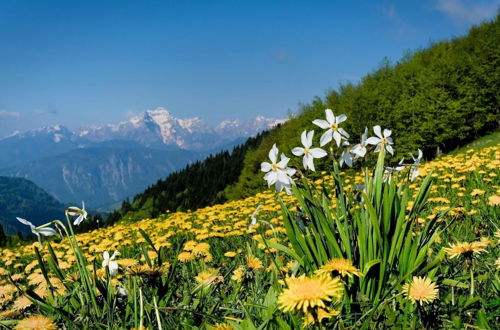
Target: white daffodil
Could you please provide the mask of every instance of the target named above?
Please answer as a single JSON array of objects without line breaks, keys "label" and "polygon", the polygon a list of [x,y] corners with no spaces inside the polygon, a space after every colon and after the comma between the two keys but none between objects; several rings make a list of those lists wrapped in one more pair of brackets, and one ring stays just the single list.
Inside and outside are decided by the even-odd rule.
[{"label": "white daffodil", "polygon": [[109,271],[109,274],[113,276],[117,274],[118,268],[118,263],[114,261],[113,260],[119,255],[119,251],[115,251],[111,257],[110,256],[107,250],[103,253],[103,257],[102,268],[106,268],[107,267]]},{"label": "white daffodil", "polygon": [[385,167],[384,171],[384,175],[386,175],[386,178],[383,180],[384,182],[388,180],[390,182],[393,174],[396,174],[400,172],[405,169],[405,168],[404,164],[403,166],[404,158],[403,158],[399,161],[398,166],[392,167]]},{"label": "white daffodil", "polygon": [[73,225],[78,226],[83,220],[87,219],[87,212],[85,209],[85,205],[83,201],[82,202],[82,209],[79,208],[75,206],[71,206],[67,208],[66,213],[69,215],[73,216],[77,216],[78,217],[74,220]]},{"label": "white daffodil", "polygon": [[349,146],[350,146],[348,141],[344,141],[342,144],[343,151],[341,156],[339,162],[340,167],[342,167],[344,163],[351,167],[353,166],[353,160],[352,156],[351,151],[349,148]]},{"label": "white daffodil", "polygon": [[378,152],[379,152],[381,148],[382,144],[384,146],[387,151],[393,155],[393,149],[391,145],[393,144],[393,140],[390,136],[392,132],[388,129],[384,129],[382,135],[381,126],[377,125],[373,127],[374,134],[375,132],[376,137],[371,137],[366,140],[366,144],[376,145],[376,149],[373,151]]},{"label": "white daffodil", "polygon": [[423,153],[421,149],[418,149],[418,157],[415,158],[412,153],[409,153],[412,158],[414,162],[414,163],[410,168],[412,172],[411,179],[412,183],[419,175],[419,168],[421,161],[423,157]]},{"label": "white daffodil", "polygon": [[266,172],[264,178],[267,182],[269,187],[275,183],[278,193],[285,189],[287,194],[291,194],[291,185],[295,183],[291,177],[295,174],[296,170],[289,167],[287,165],[290,159],[283,154],[281,154],[281,160],[277,162],[279,151],[275,144],[269,152],[269,158],[271,161],[271,163],[267,162],[261,162],[261,171]]},{"label": "white daffodil", "polygon": [[37,236],[40,245],[42,245],[41,239],[41,235],[44,236],[52,236],[57,234],[57,233],[53,228],[41,226],[37,228],[32,223],[25,219],[18,217],[15,218],[21,223],[30,227],[32,233]]},{"label": "white daffodil", "polygon": [[323,129],[328,129],[323,134],[320,139],[320,147],[325,145],[334,139],[338,147],[340,147],[341,140],[349,138],[349,134],[343,129],[339,127],[339,124],[345,121],[348,118],[343,114],[336,116],[334,115],[331,109],[325,109],[326,116],[326,120],[317,119],[313,121],[313,123]]},{"label": "white daffodil", "polygon": [[251,222],[248,229],[251,230],[251,229],[257,222],[257,215],[261,207],[261,205],[258,205],[256,209],[253,213],[251,217]]},{"label": "white daffodil", "polygon": [[361,137],[361,141],[360,143],[355,145],[351,150],[352,153],[355,154],[355,158],[364,158],[367,152],[367,145],[366,141],[368,138],[368,129],[369,128],[365,127],[365,130]]},{"label": "white daffodil", "polygon": [[327,155],[326,151],[320,148],[311,148],[313,141],[314,131],[307,132],[305,129],[301,136],[301,141],[304,147],[296,147],[292,149],[292,153],[296,156],[303,156],[303,165],[306,170],[309,169],[314,172],[315,171],[314,162],[314,158],[321,158]]}]

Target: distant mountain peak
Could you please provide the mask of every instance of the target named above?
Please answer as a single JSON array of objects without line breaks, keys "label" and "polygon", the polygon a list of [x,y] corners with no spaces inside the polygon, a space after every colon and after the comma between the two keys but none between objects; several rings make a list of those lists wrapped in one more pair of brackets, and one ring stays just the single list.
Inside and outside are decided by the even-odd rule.
[{"label": "distant mountain peak", "polygon": [[116,140],[136,142],[146,147],[161,147],[177,148],[189,150],[205,150],[212,149],[238,139],[253,136],[264,130],[269,129],[286,120],[268,118],[261,115],[249,120],[224,120],[214,127],[210,126],[200,117],[184,118],[178,118],[170,111],[163,107],[157,107],[138,114],[125,121],[114,124],[88,126],[73,132],[64,126],[59,124],[40,128],[21,133],[12,134],[4,139],[11,137],[21,138],[26,137],[43,137],[57,144],[63,141],[74,142],[80,147],[84,146],[89,143],[98,143]]}]

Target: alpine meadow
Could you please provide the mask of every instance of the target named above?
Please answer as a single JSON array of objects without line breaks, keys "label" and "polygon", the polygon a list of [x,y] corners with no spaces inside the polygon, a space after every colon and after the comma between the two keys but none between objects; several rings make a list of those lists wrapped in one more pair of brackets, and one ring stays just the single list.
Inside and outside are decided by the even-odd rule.
[{"label": "alpine meadow", "polygon": [[[346,83],[300,107],[298,113],[279,125],[251,137],[229,151],[220,151],[174,172],[123,203],[101,223],[83,205],[65,206],[25,181],[0,183],[0,187],[27,185],[38,195],[40,212],[57,218],[41,223],[36,213],[18,214],[11,207],[6,214],[9,228],[23,228],[31,233],[29,242],[4,233],[0,225],[0,329],[222,329],[500,329],[500,14],[470,29],[467,35],[405,54],[397,63],[386,60],[356,83]],[[27,197],[1,193],[0,206]]]}]

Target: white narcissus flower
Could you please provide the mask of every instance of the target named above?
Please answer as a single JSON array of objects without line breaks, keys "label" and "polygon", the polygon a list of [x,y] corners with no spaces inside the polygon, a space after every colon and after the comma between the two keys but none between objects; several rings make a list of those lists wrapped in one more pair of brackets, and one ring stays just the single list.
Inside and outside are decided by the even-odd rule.
[{"label": "white narcissus flower", "polygon": [[390,182],[392,178],[392,175],[400,172],[405,169],[405,168],[404,164],[403,166],[404,158],[403,158],[399,161],[398,166],[392,167],[385,167],[384,174],[385,175],[387,175],[387,178],[383,180],[384,182],[388,180]]},{"label": "white narcissus flower", "polygon": [[103,257],[102,268],[106,268],[107,267],[109,271],[109,274],[113,276],[117,274],[118,268],[118,263],[114,261],[113,260],[119,255],[119,251],[115,251],[111,257],[110,256],[107,250],[103,253]]},{"label": "white narcissus flower", "polygon": [[36,227],[29,221],[25,219],[18,217],[15,218],[21,223],[30,227],[32,233],[37,236],[40,245],[42,245],[41,239],[41,235],[44,236],[52,236],[57,234],[57,233],[53,228],[40,226],[41,227]]},{"label": "white narcissus flower", "polygon": [[415,158],[412,153],[409,153],[412,158],[414,162],[414,163],[410,168],[412,172],[411,179],[412,183],[419,175],[419,168],[421,161],[423,157],[423,153],[421,149],[418,149],[418,156],[419,157]]},{"label": "white narcissus flower", "polygon": [[312,123],[318,126],[323,129],[328,129],[323,134],[320,139],[320,147],[325,145],[334,139],[338,147],[340,148],[341,140],[349,138],[349,134],[342,128],[339,127],[339,124],[345,121],[348,118],[343,114],[336,116],[334,115],[331,109],[325,109],[326,116],[326,120],[316,119]]},{"label": "white narcissus flower", "polygon": [[271,163],[267,162],[261,162],[261,171],[266,172],[264,178],[267,182],[269,187],[275,183],[278,193],[285,189],[287,194],[291,194],[291,185],[295,183],[291,177],[295,174],[296,170],[287,166],[290,159],[283,154],[281,154],[281,159],[278,163],[278,160],[279,151],[275,143],[269,152],[269,158],[271,161]]},{"label": "white narcissus flower", "polygon": [[365,127],[365,130],[361,137],[361,142],[353,147],[351,150],[352,153],[355,154],[355,158],[364,158],[367,152],[367,145],[366,141],[368,138],[368,129],[369,128]]},{"label": "white narcissus flower", "polygon": [[85,205],[83,201],[82,202],[82,209],[79,208],[75,206],[71,206],[67,208],[66,213],[69,215],[73,216],[77,216],[78,217],[74,220],[73,225],[78,226],[83,220],[87,219],[87,212],[85,209]]},{"label": "white narcissus flower", "polygon": [[306,170],[309,169],[314,172],[315,171],[314,162],[314,158],[321,158],[327,155],[326,151],[320,148],[311,148],[313,140],[314,132],[313,130],[308,133],[305,129],[301,136],[301,141],[304,147],[296,147],[292,149],[292,153],[296,156],[303,156],[303,165]]},{"label": "white narcissus flower", "polygon": [[375,132],[376,137],[371,137],[366,140],[366,144],[376,145],[376,149],[373,151],[378,152],[379,152],[381,148],[382,144],[388,152],[392,155],[393,155],[393,149],[391,145],[393,144],[393,140],[390,136],[392,132],[388,129],[384,129],[382,135],[381,126],[377,125],[373,127],[374,134]]},{"label": "white narcissus flower", "polygon": [[353,166],[353,159],[351,154],[351,150],[349,148],[349,143],[348,141],[344,141],[342,144],[343,151],[341,156],[339,162],[340,167],[342,167],[344,163],[351,167]]},{"label": "white narcissus flower", "polygon": [[251,217],[251,222],[248,229],[251,230],[252,227],[256,224],[257,220],[257,215],[261,207],[261,205],[258,205],[256,209],[253,213]]}]

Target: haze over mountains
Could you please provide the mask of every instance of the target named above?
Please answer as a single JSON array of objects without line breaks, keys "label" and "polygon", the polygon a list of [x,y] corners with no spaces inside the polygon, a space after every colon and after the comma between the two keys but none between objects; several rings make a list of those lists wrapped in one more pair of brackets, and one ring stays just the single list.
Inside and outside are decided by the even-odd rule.
[{"label": "haze over mountains", "polygon": [[73,131],[61,125],[56,125],[13,134],[0,140],[0,175],[24,177],[32,181],[62,202],[78,202],[83,199],[91,208],[110,204],[121,200],[144,189],[149,185],[192,162],[203,159],[211,153],[224,149],[229,149],[238,144],[248,137],[280,124],[286,120],[271,119],[259,116],[251,120],[226,120],[212,128],[198,117],[185,119],[177,118],[164,108],[158,108],[154,110],[148,110],[121,123],[87,127]]}]

